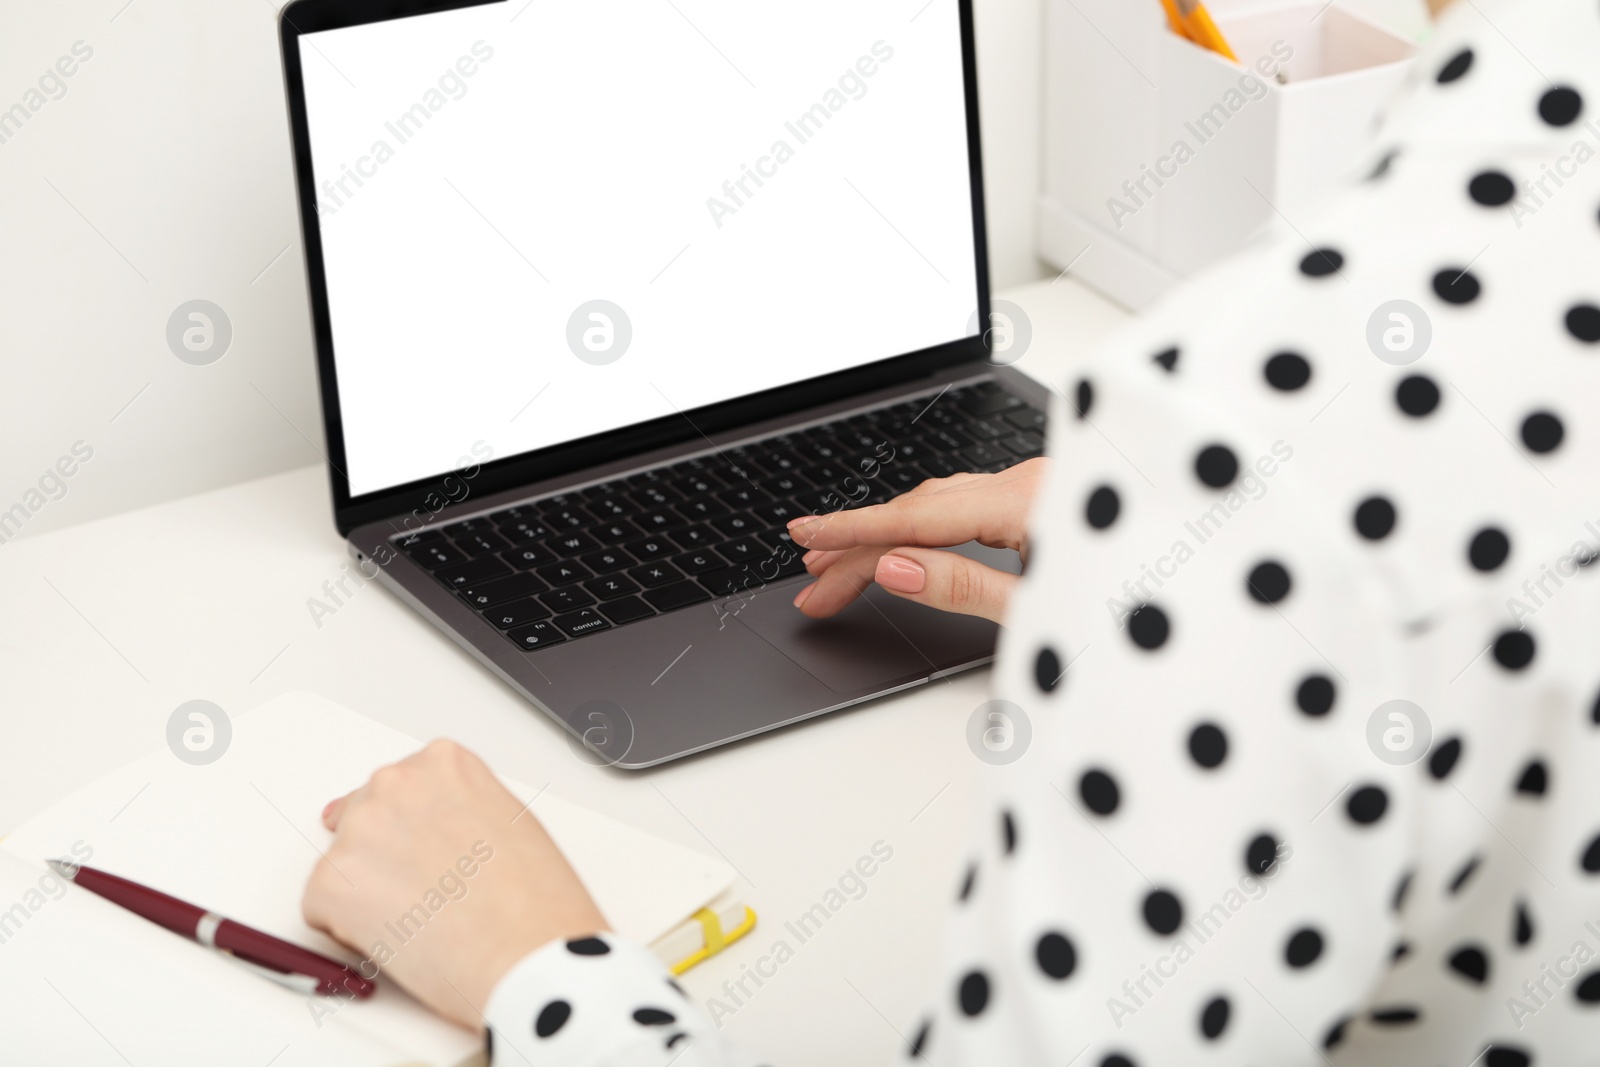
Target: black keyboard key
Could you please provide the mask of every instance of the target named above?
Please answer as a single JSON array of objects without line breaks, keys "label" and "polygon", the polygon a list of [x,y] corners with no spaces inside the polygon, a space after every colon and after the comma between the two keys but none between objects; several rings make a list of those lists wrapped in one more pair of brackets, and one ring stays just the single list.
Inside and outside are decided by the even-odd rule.
[{"label": "black keyboard key", "polygon": [[574,560],[566,560],[537,569],[536,574],[553,587],[565,586],[594,575],[582,562]]},{"label": "black keyboard key", "polygon": [[489,517],[492,522],[498,526],[514,525],[519,523],[537,521],[539,511],[535,505],[526,504],[511,507],[492,513]]},{"label": "black keyboard key", "polygon": [[934,433],[933,442],[943,449],[949,451],[955,451],[971,446],[974,442],[972,438],[956,429],[941,429]]},{"label": "black keyboard key", "polygon": [[500,558],[519,570],[526,570],[547,565],[556,562],[557,557],[543,546],[530,544],[501,553]]},{"label": "black keyboard key", "polygon": [[724,543],[717,546],[718,553],[734,563],[739,564],[761,560],[773,554],[774,550],[754,536],[746,536]]},{"label": "black keyboard key", "polygon": [[441,568],[435,571],[436,577],[453,588],[467,588],[498,577],[507,576],[513,573],[513,568],[502,560],[492,556],[486,556]]},{"label": "black keyboard key", "polygon": [[[933,456],[923,460],[920,465],[935,477],[947,477],[967,470],[968,466],[964,463],[956,462],[947,457],[939,456]],[[960,459],[959,455],[956,459]]]},{"label": "black keyboard key", "polygon": [[596,603],[596,599],[579,587],[558,589],[542,594],[539,599],[555,612],[566,612],[590,606]]},{"label": "black keyboard key", "polygon": [[562,509],[551,509],[543,512],[543,518],[546,523],[558,531],[574,530],[593,523],[594,519],[584,512],[575,507]]},{"label": "black keyboard key", "polygon": [[475,557],[497,553],[511,547],[511,543],[494,532],[478,532],[456,537],[455,544],[470,555]]},{"label": "black keyboard key", "polygon": [[642,596],[648,603],[659,611],[666,612],[710,599],[710,594],[692,581],[684,581],[646,591]]},{"label": "black keyboard key", "polygon": [[959,453],[959,457],[967,462],[977,469],[985,468],[997,463],[1008,465],[1011,461],[1011,457],[1008,453],[994,445],[984,444],[978,444]]},{"label": "black keyboard key", "polygon": [[680,551],[677,545],[666,536],[652,536],[629,542],[624,547],[634,556],[643,561],[666,558]]},{"label": "black keyboard key", "polygon": [[724,539],[721,532],[705,525],[697,525],[674,531],[674,539],[683,549],[692,550],[703,548],[718,543]]},{"label": "black keyboard key", "polygon": [[600,600],[607,601],[640,592],[640,585],[624,575],[610,574],[584,582],[583,588]]},{"label": "black keyboard key", "polygon": [[633,499],[645,510],[658,510],[663,509],[682,499],[680,495],[665,485],[650,485],[636,491],[632,495]]},{"label": "black keyboard key", "polygon": [[755,515],[766,522],[773,525],[786,525],[790,520],[800,517],[804,514],[799,508],[789,501],[777,501],[772,504],[758,507],[753,510]]},{"label": "black keyboard key", "polygon": [[437,571],[442,568],[463,563],[470,558],[467,553],[450,542],[441,540],[419,544],[407,549],[408,555],[420,565],[431,570]]},{"label": "black keyboard key", "polygon": [[752,485],[745,484],[718,494],[718,498],[732,509],[739,510],[770,502],[773,498],[770,494]]},{"label": "black keyboard key", "polygon": [[736,513],[712,521],[712,526],[726,535],[732,537],[739,537],[754,533],[764,528],[767,524],[756,519],[751,515],[740,513]]},{"label": "black keyboard key", "polygon": [[620,497],[610,496],[591,501],[586,506],[586,510],[592,514],[596,520],[603,522],[624,518],[634,510],[626,500]]},{"label": "black keyboard key", "polygon": [[1007,435],[1012,432],[1012,428],[1004,422],[993,419],[972,419],[963,424],[962,428],[965,433],[981,441],[991,441]]},{"label": "black keyboard key", "polygon": [[604,574],[634,565],[636,560],[621,549],[607,548],[580,557],[580,561],[597,574]]},{"label": "black keyboard key", "polygon": [[503,630],[508,630],[551,617],[551,610],[533,597],[523,600],[514,601],[485,609],[481,612],[490,623]]},{"label": "black keyboard key", "polygon": [[587,501],[596,501],[604,498],[621,494],[625,488],[624,483],[620,481],[615,481],[598,484],[581,491],[580,495]]},{"label": "black keyboard key", "polygon": [[703,521],[726,514],[730,509],[714,497],[705,498],[688,501],[676,505],[676,509],[688,519],[695,522]]},{"label": "black keyboard key", "polygon": [[565,531],[546,542],[546,547],[565,557],[570,557],[600,548],[599,543],[585,532],[577,531]]},{"label": "black keyboard key", "polygon": [[1046,427],[1047,417],[1044,412],[1029,408],[1010,413],[1004,416],[1005,421],[1023,432],[1043,433]]},{"label": "black keyboard key", "polygon": [[605,603],[601,607],[601,611],[614,625],[622,625],[655,615],[654,609],[637,597],[630,596],[621,599]]},{"label": "black keyboard key", "polygon": [[460,595],[476,608],[482,609],[544,591],[547,587],[543,581],[531,573],[519,573],[508,577],[497,579],[460,589]]},{"label": "black keyboard key", "polygon": [[792,472],[771,479],[762,487],[775,497],[779,498],[791,496],[795,493],[811,487],[811,483],[797,473]]},{"label": "black keyboard key", "polygon": [[685,576],[674,566],[664,560],[645,564],[628,572],[629,576],[647,588],[658,588],[681,580]]},{"label": "black keyboard key", "polygon": [[813,485],[820,487],[836,485],[849,475],[850,471],[840,464],[827,464],[810,467],[803,472]]},{"label": "black keyboard key", "polygon": [[537,502],[542,515],[554,511],[570,511],[580,506],[583,501],[580,492],[569,492],[545,498]]},{"label": "black keyboard key", "polygon": [[671,509],[662,509],[635,516],[635,520],[645,531],[652,533],[671,530],[684,524],[688,521]]},{"label": "black keyboard key", "polygon": [[1015,434],[1004,439],[1000,442],[1007,449],[1019,458],[1032,458],[1043,454],[1043,440],[1040,434],[1029,432]]},{"label": "black keyboard key", "polygon": [[547,525],[534,519],[530,519],[499,527],[499,534],[515,545],[527,544],[549,537],[553,532]]},{"label": "black keyboard key", "polygon": [[907,465],[901,465],[890,469],[886,469],[883,475],[883,483],[892,493],[896,495],[913,489],[928,478],[915,466]]},{"label": "black keyboard key", "polygon": [[670,482],[671,487],[680,493],[687,499],[707,495],[721,488],[723,484],[708,473],[694,473],[678,478]]},{"label": "black keyboard key", "polygon": [[727,561],[710,549],[706,549],[696,552],[692,552],[675,558],[673,562],[679,569],[691,575],[695,575],[727,566]]},{"label": "black keyboard key", "polygon": [[524,650],[535,650],[565,641],[567,637],[550,622],[538,622],[525,627],[509,631],[506,636]]},{"label": "black keyboard key", "polygon": [[615,520],[591,528],[588,533],[598,541],[606,545],[615,545],[630,538],[638,537],[641,532],[638,527],[628,520]]},{"label": "black keyboard key", "polygon": [[776,477],[796,471],[801,467],[809,464],[809,461],[801,458],[788,448],[773,448],[763,454],[762,462]]},{"label": "black keyboard key", "polygon": [[555,626],[571,637],[575,638],[611,628],[611,623],[594,609],[583,609],[564,615],[558,615],[553,621]]}]

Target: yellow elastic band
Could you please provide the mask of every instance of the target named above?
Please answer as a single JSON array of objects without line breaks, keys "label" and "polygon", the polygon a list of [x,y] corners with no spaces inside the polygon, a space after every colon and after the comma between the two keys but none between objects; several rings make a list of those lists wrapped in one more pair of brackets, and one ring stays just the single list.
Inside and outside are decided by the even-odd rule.
[{"label": "yellow elastic band", "polygon": [[701,924],[705,946],[672,966],[670,971],[679,976],[744,936],[755,926],[757,919],[756,913],[746,906],[744,920],[732,930],[724,932],[716,913],[704,908],[692,917]]}]

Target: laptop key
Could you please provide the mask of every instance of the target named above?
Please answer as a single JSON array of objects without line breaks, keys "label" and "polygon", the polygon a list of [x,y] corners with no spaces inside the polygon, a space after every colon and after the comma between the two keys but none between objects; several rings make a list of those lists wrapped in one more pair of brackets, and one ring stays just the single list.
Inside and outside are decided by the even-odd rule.
[{"label": "laptop key", "polygon": [[676,505],[676,510],[682,514],[691,521],[702,521],[726,514],[730,509],[712,496],[706,498],[689,501]]},{"label": "laptop key", "polygon": [[746,536],[717,545],[718,553],[736,564],[757,561],[769,557],[772,553],[772,549],[753,536]]},{"label": "laptop key", "polygon": [[[970,419],[962,425],[963,431],[970,436],[983,441],[991,441],[1007,435],[1012,432],[1011,428],[1001,421],[990,419]],[[1015,416],[1007,416],[1008,419]]]},{"label": "laptop key", "polygon": [[485,556],[435,570],[435,576],[452,588],[466,588],[498,577],[507,576],[513,573],[511,566],[496,557]]},{"label": "laptop key", "polygon": [[1029,407],[1004,415],[1004,420],[1021,431],[1028,432],[1042,433],[1046,430],[1047,415],[1043,412]]},{"label": "laptop key", "polygon": [[686,498],[691,498],[707,495],[723,487],[720,482],[708,473],[701,472],[678,478],[670,482],[671,486]]},{"label": "laptop key", "polygon": [[457,546],[473,557],[497,553],[511,547],[510,542],[493,532],[478,532],[455,538]]},{"label": "laptop key", "polygon": [[654,615],[655,611],[639,597],[629,596],[624,598],[604,603],[600,610],[614,625],[621,625]]},{"label": "laptop key", "polygon": [[543,581],[533,574],[525,572],[460,589],[458,593],[474,607],[482,609],[544,591],[548,588]]},{"label": "laptop key", "polygon": [[514,601],[484,609],[481,613],[490,623],[503,630],[508,630],[551,617],[552,611],[532,596],[526,599]]},{"label": "laptop key", "polygon": [[634,500],[645,510],[657,510],[665,508],[682,499],[681,495],[664,485],[650,485],[635,491],[632,495]]},{"label": "laptop key", "polygon": [[556,562],[557,557],[543,546],[532,544],[501,553],[500,558],[519,570],[526,570],[547,565]]},{"label": "laptop key", "polygon": [[634,557],[645,561],[664,558],[677,553],[679,549],[677,545],[665,536],[652,536],[629,542],[624,546]]},{"label": "laptop key", "polygon": [[777,501],[771,504],[758,507],[752,510],[757,516],[770,524],[783,524],[806,513],[799,510],[797,506],[788,501]]},{"label": "laptop key", "polygon": [[1002,440],[1000,444],[1020,458],[1032,458],[1043,454],[1043,438],[1038,434],[1029,432],[1015,434]]},{"label": "laptop key", "polygon": [[682,580],[684,576],[673,564],[663,561],[647,563],[626,573],[646,588],[658,588]]},{"label": "laptop key", "polygon": [[449,566],[466,562],[469,558],[468,554],[450,542],[440,541],[420,544],[407,549],[408,555],[420,565],[434,571]]},{"label": "laptop key", "polygon": [[636,521],[648,532],[655,532],[671,530],[685,524],[687,520],[670,509],[664,509],[635,516]]},{"label": "laptop key", "polygon": [[445,532],[455,540],[460,541],[473,534],[491,532],[495,529],[491,520],[485,517],[456,521],[445,528]]},{"label": "laptop key", "polygon": [[964,471],[968,469],[966,465],[954,462],[949,458],[942,456],[931,456],[923,459],[920,465],[935,477],[947,477]]},{"label": "laptop key", "polygon": [[595,539],[605,545],[615,545],[627,539],[637,537],[641,532],[637,526],[626,520],[615,520],[591,528],[588,532]]},{"label": "laptop key", "polygon": [[696,552],[692,552],[675,558],[673,562],[679,569],[691,575],[695,575],[727,566],[727,561],[710,549],[706,549]]},{"label": "laptop key", "polygon": [[536,569],[539,577],[554,587],[564,586],[594,575],[584,564],[575,560],[567,560]]},{"label": "laptop key", "polygon": [[969,414],[980,417],[984,417],[1009,412],[1025,406],[1021,399],[1011,394],[997,390],[973,397],[963,402],[960,406]]},{"label": "laptop key", "polygon": [[427,528],[408,532],[394,539],[392,543],[402,550],[408,550],[413,547],[431,542],[445,540],[445,535],[441,530],[434,528]]},{"label": "laptop key", "polygon": [[710,594],[692,581],[684,581],[646,591],[643,595],[644,600],[659,611],[666,612],[710,599]]},{"label": "laptop key", "polygon": [[600,614],[591,608],[587,608],[571,613],[557,616],[553,621],[556,627],[571,637],[576,638],[595,632],[610,629],[612,624]]},{"label": "laptop key", "polygon": [[765,523],[760,522],[750,515],[741,513],[737,513],[713,520],[712,526],[727,536],[736,537],[752,534],[765,527]]},{"label": "laptop key", "polygon": [[534,505],[526,504],[511,507],[492,513],[489,517],[490,521],[499,526],[513,525],[524,522],[536,522],[538,517],[538,510]]},{"label": "laptop key", "polygon": [[550,528],[541,522],[531,519],[499,527],[498,534],[515,545],[530,543],[550,536],[553,532]]},{"label": "laptop key", "polygon": [[633,565],[636,561],[623,550],[615,548],[607,548],[580,557],[580,561],[597,574],[604,574]]},{"label": "laptop key", "polygon": [[797,473],[790,472],[769,480],[764,487],[772,496],[780,498],[790,496],[799,491],[810,488],[811,483]]},{"label": "laptop key", "polygon": [[1010,455],[993,445],[985,444],[977,444],[959,453],[960,458],[964,459],[975,468],[984,468],[997,463],[1008,464],[1011,459]]},{"label": "laptop key", "polygon": [[674,531],[674,538],[683,549],[690,550],[706,547],[724,540],[723,534],[705,525],[697,525]]},{"label": "laptop key", "polygon": [[592,517],[574,507],[569,509],[552,509],[544,512],[543,517],[546,523],[559,531],[573,530],[588,525],[594,521]]},{"label": "laptop key", "polygon": [[551,623],[546,621],[509,631],[506,636],[524,650],[533,650],[564,642],[567,637]]},{"label": "laptop key", "polygon": [[565,612],[591,606],[596,602],[595,598],[579,587],[569,587],[551,591],[541,595],[539,599],[554,611]]},{"label": "laptop key", "polygon": [[773,498],[770,494],[750,484],[745,484],[718,494],[718,498],[731,508],[739,510],[770,502]]},{"label": "laptop key", "polygon": [[600,547],[597,541],[586,533],[579,531],[568,531],[559,534],[546,543],[548,547],[566,557],[570,557],[580,553],[592,551]]},{"label": "laptop key", "polygon": [[584,583],[583,588],[603,602],[640,592],[640,585],[624,575],[610,574],[593,579]]}]

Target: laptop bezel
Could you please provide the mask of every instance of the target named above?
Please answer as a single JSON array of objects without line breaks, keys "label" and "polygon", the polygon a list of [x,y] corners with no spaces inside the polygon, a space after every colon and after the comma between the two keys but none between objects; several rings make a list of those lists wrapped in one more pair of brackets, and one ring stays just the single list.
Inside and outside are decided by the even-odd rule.
[{"label": "laptop bezel", "polygon": [[[436,475],[355,497],[350,492],[325,273],[298,38],[304,34],[512,0],[294,0],[280,12],[280,36],[306,274],[310,304],[335,524],[341,536],[364,524],[401,514],[438,511],[432,504],[443,496],[454,502],[469,481],[471,495],[479,498],[749,425],[902,383],[910,383],[950,367],[986,357],[985,333],[815,378],[543,448]],[[958,0],[977,290],[973,295],[980,322],[988,322],[990,303],[972,8],[971,0]]]}]

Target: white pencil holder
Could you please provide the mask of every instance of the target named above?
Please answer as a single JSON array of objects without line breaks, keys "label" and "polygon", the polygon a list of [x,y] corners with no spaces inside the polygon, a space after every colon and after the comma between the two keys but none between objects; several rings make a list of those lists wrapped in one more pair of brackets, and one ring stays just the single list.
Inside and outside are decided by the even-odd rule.
[{"label": "white pencil holder", "polygon": [[1214,0],[1207,7],[1240,60],[1237,64],[1169,32],[1159,0],[1047,0],[1044,171],[1039,217],[1040,255],[1130,307],[1145,307],[1178,281],[1237,250],[1275,216],[1293,222],[1351,173],[1376,119],[1409,70],[1414,47],[1408,40],[1351,11],[1316,0],[1260,3],[1247,0]]}]

